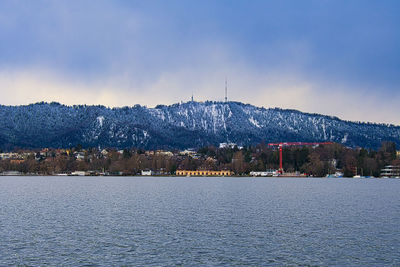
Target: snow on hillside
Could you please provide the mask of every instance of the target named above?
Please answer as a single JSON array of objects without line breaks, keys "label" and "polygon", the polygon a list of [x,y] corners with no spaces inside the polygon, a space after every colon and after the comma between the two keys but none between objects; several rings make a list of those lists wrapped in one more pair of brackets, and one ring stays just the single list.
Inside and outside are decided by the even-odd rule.
[{"label": "snow on hillside", "polygon": [[103,106],[67,106],[56,103],[39,103],[26,106],[0,106],[0,149],[11,149],[17,147],[28,148],[51,147],[67,147],[80,144],[84,146],[125,148],[134,146],[152,149],[159,148],[177,148],[198,147],[212,144],[216,145],[225,142],[232,142],[242,145],[256,144],[261,142],[298,141],[331,141],[341,143],[348,146],[358,146],[370,148],[378,148],[382,141],[394,141],[400,147],[400,127],[389,125],[343,121],[335,117],[304,113],[295,110],[271,109],[261,108],[237,102],[209,102],[189,102],[167,106],[161,105],[154,108],[148,108],[137,105],[133,107],[114,108],[110,109]]}]

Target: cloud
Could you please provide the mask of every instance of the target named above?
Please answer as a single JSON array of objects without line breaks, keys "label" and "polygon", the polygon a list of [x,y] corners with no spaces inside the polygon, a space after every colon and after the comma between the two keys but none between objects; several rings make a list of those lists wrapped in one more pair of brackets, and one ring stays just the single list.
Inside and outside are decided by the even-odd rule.
[{"label": "cloud", "polygon": [[380,3],[362,3],[343,1],[314,1],[297,3],[254,1],[144,1],[36,1],[21,5],[8,0],[0,2],[0,103],[17,105],[41,101],[57,101],[67,104],[100,104],[109,106],[170,104],[191,99],[192,92],[196,100],[222,100],[224,96],[224,79],[228,77],[229,99],[267,107],[279,107],[338,116],[345,119],[369,121],[399,123],[397,116],[399,112],[400,54],[398,50],[400,39],[398,15],[400,5],[395,1]]},{"label": "cloud", "polygon": [[[50,71],[40,71],[0,72],[0,98],[2,102],[12,105],[28,104],[43,101],[55,101],[70,105],[79,104],[97,104],[109,106],[132,106],[136,104],[146,105],[152,107],[158,104],[171,104],[183,101],[188,101],[193,93],[195,100],[200,101],[213,100],[222,101],[224,96],[224,79],[226,72],[215,69],[189,70],[161,74],[155,81],[139,85],[135,85],[125,76],[108,77],[88,82],[62,77]],[[398,117],[400,107],[396,103],[398,95],[388,99],[381,93],[371,94],[350,88],[324,85],[305,80],[301,75],[282,75],[280,71],[267,75],[255,74],[248,71],[247,67],[241,68],[230,68],[228,79],[228,94],[229,100],[240,101],[258,106],[297,109],[301,111],[337,116],[343,119],[349,120],[399,124]],[[377,103],[376,99],[384,99]],[[325,90],[319,90],[322,86]]]}]

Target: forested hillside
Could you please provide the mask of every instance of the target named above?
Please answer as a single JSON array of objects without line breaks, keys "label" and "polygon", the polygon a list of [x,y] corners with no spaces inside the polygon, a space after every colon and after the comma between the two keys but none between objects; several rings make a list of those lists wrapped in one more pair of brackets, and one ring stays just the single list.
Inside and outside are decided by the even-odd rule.
[{"label": "forested hillside", "polygon": [[42,102],[25,106],[0,106],[0,149],[7,150],[18,148],[40,148],[44,147],[65,148],[79,144],[85,147],[107,147],[124,148],[133,147],[149,149],[173,149],[196,148],[227,142],[235,143],[242,146],[257,144],[261,142],[302,141],[332,141],[352,147],[378,148],[382,141],[393,141],[400,147],[400,126],[343,121],[335,117],[304,113],[295,110],[271,109],[262,108],[237,102],[189,102],[167,106],[162,105],[152,108],[136,105],[132,107],[112,108],[101,106],[67,106],[56,103],[46,103]]}]

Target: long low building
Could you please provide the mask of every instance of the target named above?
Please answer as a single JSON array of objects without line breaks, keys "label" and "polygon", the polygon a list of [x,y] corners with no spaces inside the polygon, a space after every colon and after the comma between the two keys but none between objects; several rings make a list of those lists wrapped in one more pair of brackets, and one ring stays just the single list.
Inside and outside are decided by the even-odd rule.
[{"label": "long low building", "polygon": [[229,170],[213,171],[215,170],[198,170],[194,171],[188,170],[177,170],[176,173],[177,176],[230,176],[234,173]]}]

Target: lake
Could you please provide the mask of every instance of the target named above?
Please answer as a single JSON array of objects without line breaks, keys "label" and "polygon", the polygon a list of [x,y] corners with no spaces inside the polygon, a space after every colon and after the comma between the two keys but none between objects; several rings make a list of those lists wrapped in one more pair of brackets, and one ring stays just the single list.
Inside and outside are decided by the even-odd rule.
[{"label": "lake", "polygon": [[275,266],[289,265],[294,266],[400,266],[400,179],[323,179],[301,178],[201,178],[141,177],[0,177],[0,266],[17,265],[41,266],[45,265],[62,266],[119,266],[123,265],[152,266],[178,265]]}]

